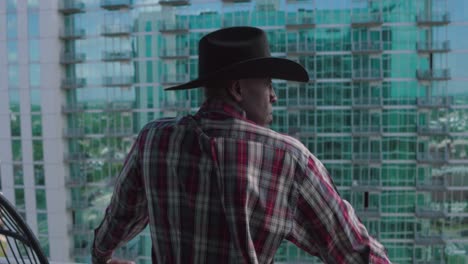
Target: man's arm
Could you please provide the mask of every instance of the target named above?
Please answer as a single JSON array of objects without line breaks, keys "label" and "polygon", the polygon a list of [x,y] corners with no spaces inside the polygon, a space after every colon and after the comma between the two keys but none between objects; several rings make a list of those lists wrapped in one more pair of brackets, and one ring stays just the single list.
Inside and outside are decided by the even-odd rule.
[{"label": "man's arm", "polygon": [[146,200],[144,184],[141,172],[140,163],[141,144],[144,140],[143,131],[136,140],[127,156],[122,169],[115,183],[115,187],[110,204],[106,210],[105,216],[101,224],[95,231],[95,236],[92,251],[93,263],[105,263],[111,258],[112,254],[115,249],[131,239],[144,229],[148,222],[147,200]]},{"label": "man's arm", "polygon": [[295,209],[293,228],[287,239],[311,254],[320,256],[325,263],[375,263],[379,264],[390,263],[383,246],[368,234],[367,230],[357,217],[351,205],[340,197],[331,179],[322,163],[312,155],[308,158],[308,165],[298,169],[296,175],[297,205]]}]

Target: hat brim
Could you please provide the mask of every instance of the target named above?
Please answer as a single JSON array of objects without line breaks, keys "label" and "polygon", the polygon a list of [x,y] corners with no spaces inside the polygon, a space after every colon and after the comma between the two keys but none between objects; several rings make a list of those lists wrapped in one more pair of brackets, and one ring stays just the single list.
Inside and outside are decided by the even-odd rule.
[{"label": "hat brim", "polygon": [[272,57],[266,57],[264,58],[257,58],[240,62],[220,69],[219,70],[180,85],[165,88],[166,91],[173,90],[180,90],[196,88],[204,86],[208,81],[215,80],[231,80],[251,78],[268,78],[301,82],[309,82],[309,75],[302,65],[294,61],[288,59]]}]

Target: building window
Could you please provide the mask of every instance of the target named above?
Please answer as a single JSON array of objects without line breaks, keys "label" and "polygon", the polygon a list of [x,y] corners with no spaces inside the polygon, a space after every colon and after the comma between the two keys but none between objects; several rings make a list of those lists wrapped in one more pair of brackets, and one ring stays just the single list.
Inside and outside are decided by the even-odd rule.
[{"label": "building window", "polygon": [[17,41],[13,41],[9,40],[11,41],[7,41],[8,62],[11,63],[17,63],[18,61],[18,46]]},{"label": "building window", "polygon": [[39,14],[37,11],[31,12],[33,11],[28,11],[28,38],[35,38],[39,36]]},{"label": "building window", "polygon": [[11,136],[14,137],[20,137],[21,135],[21,127],[20,116],[19,114],[11,113],[10,116],[10,122]]},{"label": "building window", "polygon": [[43,159],[43,144],[42,140],[34,140],[32,141],[33,145],[33,160],[36,161],[42,161]]},{"label": "building window", "polygon": [[29,49],[29,60],[32,61],[39,61],[40,59],[40,49],[39,40],[37,39],[32,39],[28,41]]},{"label": "building window", "polygon": [[23,169],[21,164],[14,164],[13,167],[14,185],[16,186],[20,185],[18,186],[24,185],[24,182]]},{"label": "building window", "polygon": [[29,67],[29,78],[30,86],[33,87],[39,87],[40,85],[40,65],[38,64],[30,64]]},{"label": "building window", "polygon": [[16,39],[17,37],[17,17],[16,13],[8,13],[7,16],[7,39]]},{"label": "building window", "polygon": [[37,210],[47,210],[46,193],[44,189],[36,189],[36,206]]},{"label": "building window", "polygon": [[31,89],[30,92],[31,108],[31,112],[40,112],[41,110],[41,90],[39,89]]},{"label": "building window", "polygon": [[44,186],[45,184],[44,170],[44,166],[41,164],[35,164],[34,167],[34,173],[35,185],[38,186]]},{"label": "building window", "polygon": [[33,137],[38,137],[42,136],[42,116],[39,114],[32,114],[31,116],[32,134]]},{"label": "building window", "polygon": [[20,139],[12,139],[12,155],[13,161],[20,161],[22,160],[22,156],[21,141]]},{"label": "building window", "polygon": [[16,208],[20,210],[24,210],[25,208],[25,200],[24,189],[22,188],[15,188],[15,196]]}]

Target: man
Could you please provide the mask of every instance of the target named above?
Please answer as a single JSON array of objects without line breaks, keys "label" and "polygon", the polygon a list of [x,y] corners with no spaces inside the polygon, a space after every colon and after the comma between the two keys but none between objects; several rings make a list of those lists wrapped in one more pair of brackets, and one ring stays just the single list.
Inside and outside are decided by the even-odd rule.
[{"label": "man", "polygon": [[285,238],[311,254],[318,256],[327,263],[389,263],[384,248],[370,236],[358,219],[349,203],[341,199],[324,166],[297,139],[274,132],[266,127],[272,122],[272,105],[277,99],[270,79],[308,82],[308,74],[302,66],[290,60],[271,57],[265,33],[260,29],[249,27],[233,27],[212,32],[201,39],[199,45],[199,78],[167,90],[188,89],[202,86],[206,87],[207,100],[196,114],[174,119],[164,119],[151,122],[142,129],[126,160],[122,171],[117,180],[114,194],[101,226],[94,232],[93,263],[129,263],[111,258],[113,250],[135,236],[149,223],[152,242],[152,263],[272,263],[277,249]]}]

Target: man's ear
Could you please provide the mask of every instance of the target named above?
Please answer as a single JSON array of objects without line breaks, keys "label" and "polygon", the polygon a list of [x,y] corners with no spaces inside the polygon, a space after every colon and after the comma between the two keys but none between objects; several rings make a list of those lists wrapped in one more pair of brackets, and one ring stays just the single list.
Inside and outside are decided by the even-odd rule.
[{"label": "man's ear", "polygon": [[228,87],[228,93],[232,98],[234,101],[238,103],[242,101],[242,94],[239,80],[234,80],[236,81],[232,81],[230,85]]}]

